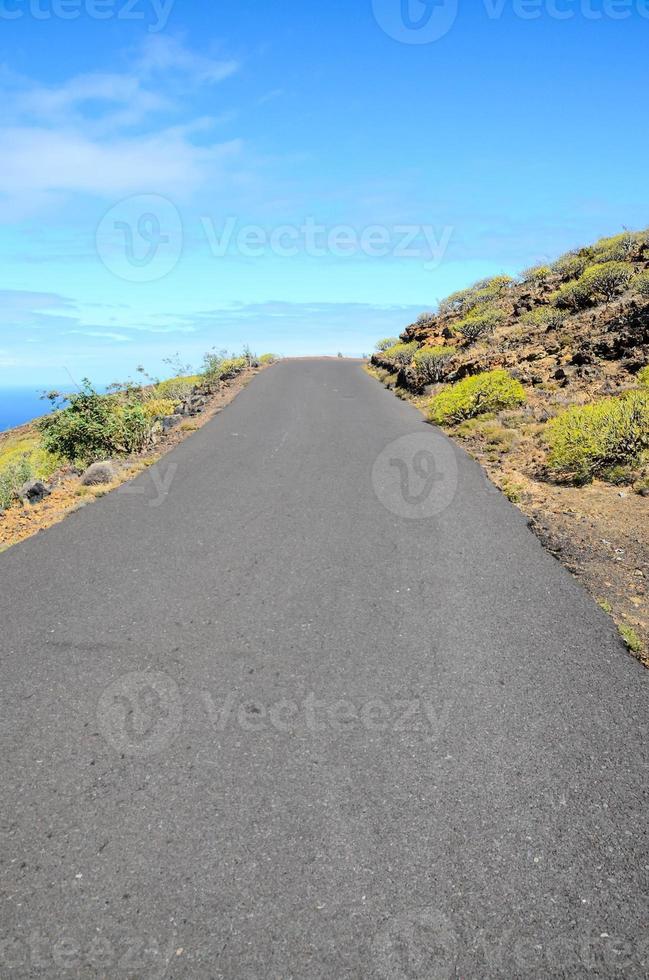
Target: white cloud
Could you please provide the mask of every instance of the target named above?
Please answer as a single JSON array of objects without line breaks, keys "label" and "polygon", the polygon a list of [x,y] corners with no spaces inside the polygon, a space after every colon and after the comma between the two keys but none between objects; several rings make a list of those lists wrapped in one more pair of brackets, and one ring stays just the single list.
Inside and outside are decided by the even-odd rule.
[{"label": "white cloud", "polygon": [[175,72],[186,75],[193,81],[205,84],[217,83],[234,74],[240,66],[235,60],[219,60],[200,55],[182,45],[180,41],[172,37],[160,35],[145,38],[138,64],[139,71],[146,76],[162,73]]},{"label": "white cloud", "polygon": [[234,60],[219,60],[194,53],[172,37],[148,37],[126,72],[90,73],[75,76],[57,86],[43,86],[4,70],[0,75],[0,84],[5,91],[0,128],[0,194],[4,215],[14,219],[64,204],[70,194],[85,194],[107,198],[141,192],[165,193],[183,197],[209,182],[216,184],[243,148],[240,140],[210,141],[209,133],[218,120],[182,115],[183,125],[174,125],[174,117],[184,109],[178,98],[198,85],[215,85],[239,69]]},{"label": "white cloud", "polygon": [[65,335],[78,335],[90,338],[107,339],[118,342],[128,342],[132,339],[124,335],[112,332],[87,330],[81,329],[65,331]]},{"label": "white cloud", "polygon": [[239,154],[242,144],[239,140],[200,146],[192,143],[186,130],[171,128],[149,135],[107,140],[93,139],[76,130],[55,130],[39,127],[0,128],[0,186],[5,194],[13,192],[45,193],[55,191],[81,192],[101,196],[142,192],[187,194],[217,174],[218,170]]}]

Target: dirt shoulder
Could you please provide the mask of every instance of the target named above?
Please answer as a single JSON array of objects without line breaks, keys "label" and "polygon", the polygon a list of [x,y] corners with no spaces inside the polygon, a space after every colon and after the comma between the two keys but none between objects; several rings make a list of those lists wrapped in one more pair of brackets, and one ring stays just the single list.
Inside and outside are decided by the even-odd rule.
[{"label": "dirt shoulder", "polygon": [[[529,518],[530,526],[550,552],[573,574],[623,629],[632,630],[641,645],[631,652],[649,667],[649,604],[647,593],[649,578],[649,498],[639,495],[627,486],[618,487],[598,481],[583,487],[559,485],[543,481],[535,475],[542,452],[533,420],[526,425],[516,413],[504,413],[497,421],[477,419],[444,431],[480,463],[493,483]],[[394,390],[395,376],[371,365],[366,368],[371,375]],[[428,400],[399,387],[395,393],[423,411]]]},{"label": "dirt shoulder", "polygon": [[[155,445],[143,452],[119,459],[119,475],[112,483],[95,486],[82,486],[78,472],[69,467],[65,467],[55,473],[50,482],[52,492],[43,500],[37,504],[19,503],[0,513],[0,552],[9,547],[61,521],[69,514],[88,504],[132,479],[167,453],[214,417],[248,385],[254,376],[267,367],[247,369],[229,381],[221,383],[218,391],[211,395],[198,414],[189,416],[178,426],[159,436]],[[27,438],[34,433],[34,423],[28,423],[17,428],[0,434],[0,447],[8,439]]]}]

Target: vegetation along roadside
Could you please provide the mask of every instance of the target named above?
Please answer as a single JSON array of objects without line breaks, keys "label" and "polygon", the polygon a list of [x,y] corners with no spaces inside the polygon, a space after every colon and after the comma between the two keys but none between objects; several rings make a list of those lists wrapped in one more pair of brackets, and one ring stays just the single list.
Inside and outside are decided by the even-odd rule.
[{"label": "vegetation along roadside", "polygon": [[76,392],[64,395],[51,391],[47,396],[55,406],[55,411],[35,421],[0,434],[0,551],[63,519],[69,513],[131,479],[215,415],[247,384],[253,375],[276,361],[271,353],[258,357],[246,349],[240,357],[214,351],[206,353],[200,373],[190,374],[190,369],[173,361],[177,376],[161,381],[149,377],[139,368],[140,380],[111,385],[107,393],[98,393],[86,378]]},{"label": "vegetation along roadside", "polygon": [[498,275],[445,298],[434,312],[425,312],[398,337],[380,341],[367,369],[400,396],[414,402],[433,423],[442,427],[484,466],[493,482],[525,513],[538,536],[616,620],[626,647],[649,666],[649,612],[647,594],[649,567],[649,231],[623,233],[566,254],[554,262],[529,269],[515,279]]}]

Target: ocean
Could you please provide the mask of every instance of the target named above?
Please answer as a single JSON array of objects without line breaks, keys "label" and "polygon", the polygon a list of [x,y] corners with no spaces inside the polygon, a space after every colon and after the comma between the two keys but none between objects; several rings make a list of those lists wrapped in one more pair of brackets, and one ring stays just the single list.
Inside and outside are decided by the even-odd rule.
[{"label": "ocean", "polygon": [[50,402],[40,397],[44,389],[24,388],[6,388],[0,390],[0,432],[21,424],[48,413],[51,409]]}]

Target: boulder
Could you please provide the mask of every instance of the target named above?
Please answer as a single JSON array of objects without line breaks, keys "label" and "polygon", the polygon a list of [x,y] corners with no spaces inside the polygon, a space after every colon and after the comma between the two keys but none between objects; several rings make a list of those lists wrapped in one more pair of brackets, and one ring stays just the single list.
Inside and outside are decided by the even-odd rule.
[{"label": "boulder", "polygon": [[118,471],[115,465],[110,461],[100,461],[92,464],[85,470],[81,476],[81,484],[87,486],[91,486],[111,483],[118,476]]},{"label": "boulder", "polygon": [[32,480],[25,483],[19,491],[19,495],[23,500],[32,505],[39,503],[51,492],[50,488],[41,480]]},{"label": "boulder", "polygon": [[180,413],[162,417],[161,420],[162,431],[166,433],[175,427],[183,421],[183,415]]}]

